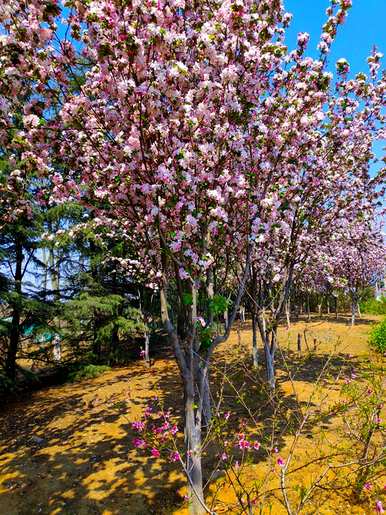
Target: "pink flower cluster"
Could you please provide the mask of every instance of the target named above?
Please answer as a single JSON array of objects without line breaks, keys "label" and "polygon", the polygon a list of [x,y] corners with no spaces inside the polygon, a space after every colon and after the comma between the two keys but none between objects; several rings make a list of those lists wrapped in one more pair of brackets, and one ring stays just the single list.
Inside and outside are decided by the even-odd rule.
[{"label": "pink flower cluster", "polygon": [[147,449],[151,457],[158,458],[164,455],[170,462],[175,462],[180,460],[180,456],[179,452],[175,450],[175,443],[178,432],[178,425],[171,420],[171,411],[165,411],[160,407],[156,401],[153,405],[148,405],[145,410],[142,419],[132,422],[131,427],[135,432],[140,433],[140,437],[135,437],[132,441],[133,447],[140,449]]}]

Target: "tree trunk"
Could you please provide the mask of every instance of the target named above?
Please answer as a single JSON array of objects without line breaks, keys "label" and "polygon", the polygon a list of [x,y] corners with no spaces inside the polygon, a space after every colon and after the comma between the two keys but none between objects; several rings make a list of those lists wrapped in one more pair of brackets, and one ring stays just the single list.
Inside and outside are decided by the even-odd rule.
[{"label": "tree trunk", "polygon": [[330,304],[329,299],[327,296],[326,300],[327,314],[330,315]]},{"label": "tree trunk", "polygon": [[337,321],[338,319],[338,296],[336,296],[335,299],[335,317]]},{"label": "tree trunk", "polygon": [[146,332],[145,335],[145,343],[144,354],[144,358],[146,365],[147,366],[149,367],[150,366],[149,347],[150,336],[148,332]]},{"label": "tree trunk", "polygon": [[255,310],[252,310],[252,354],[253,366],[254,368],[258,368],[258,356],[257,337],[257,327],[256,314]]},{"label": "tree trunk", "polygon": [[286,320],[287,326],[287,330],[289,330],[291,325],[290,316],[290,300],[288,299],[285,304]]},{"label": "tree trunk", "polygon": [[275,389],[275,366],[274,364],[276,348],[276,329],[274,328],[269,331],[266,328],[266,324],[264,316],[258,316],[258,324],[261,338],[263,342],[266,366],[266,370],[267,382],[270,389],[273,390]]},{"label": "tree trunk", "polygon": [[266,363],[266,367],[267,381],[269,386],[273,391],[275,388],[275,374],[274,357],[274,353],[271,352],[270,348],[269,343],[266,342],[264,347],[265,353]]},{"label": "tree trunk", "polygon": [[22,274],[23,252],[22,244],[19,238],[16,238],[15,245],[16,263],[14,280],[15,278],[15,288],[14,290],[16,294],[15,298],[12,304],[13,309],[12,316],[10,336],[5,365],[5,372],[10,380],[14,381],[16,377],[16,360],[20,337],[21,302],[22,288]]},{"label": "tree trunk", "polygon": [[307,294],[307,320],[310,321],[311,321],[310,304],[309,294],[308,296]]},{"label": "tree trunk", "polygon": [[195,413],[194,390],[193,380],[189,378],[188,384],[185,384],[185,438],[186,460],[186,471],[188,478],[189,515],[201,515],[205,513],[204,505],[203,482],[202,473],[201,450],[201,420],[200,413]]},{"label": "tree trunk", "polygon": [[358,318],[361,318],[362,315],[361,314],[360,306],[358,302],[357,302],[356,306],[357,310]]},{"label": "tree trunk", "polygon": [[356,302],[353,300],[351,304],[351,326],[353,326],[355,325],[356,317]]},{"label": "tree trunk", "polygon": [[203,378],[204,372],[202,367],[200,363],[198,374],[198,384],[197,388],[200,395],[200,387],[201,381],[203,381],[202,396],[202,406],[203,426],[208,427],[211,421],[212,417],[211,401],[209,379],[209,369],[207,369],[205,377]]}]

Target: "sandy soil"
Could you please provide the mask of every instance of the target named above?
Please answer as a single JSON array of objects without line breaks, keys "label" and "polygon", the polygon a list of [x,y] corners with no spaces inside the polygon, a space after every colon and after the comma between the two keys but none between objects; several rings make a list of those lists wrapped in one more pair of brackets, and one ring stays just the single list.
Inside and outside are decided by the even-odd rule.
[{"label": "sandy soil", "polygon": [[[142,456],[132,448],[131,441],[134,435],[130,423],[139,418],[149,397],[158,395],[166,406],[172,406],[179,412],[182,400],[178,372],[172,357],[157,358],[149,370],[140,362],[108,372],[97,378],[80,383],[55,386],[31,393],[21,401],[11,401],[0,409],[0,515],[64,514],[79,515],[103,514],[110,515],[184,514],[185,481],[177,465]],[[370,359],[377,359],[367,346],[367,335],[376,317],[367,317],[352,329],[345,318],[335,321],[332,317],[328,321],[315,319],[311,322],[298,322],[289,329],[281,328],[279,336],[281,353],[278,374],[278,387],[283,403],[284,421],[308,402],[325,412],[340,401],[342,381]],[[310,427],[299,437],[296,448],[296,465],[306,463],[315,456],[315,449],[329,451],[328,445],[336,441],[342,418],[331,416],[321,420],[317,427]],[[256,460],[243,469],[242,475],[247,483],[259,481],[269,473],[271,493],[264,509],[256,508],[256,513],[287,513],[275,494],[280,483],[273,463],[265,456],[259,454]],[[213,374],[216,385],[224,362],[233,363],[244,360],[249,364],[250,326],[246,324],[233,332],[229,341],[217,350]],[[301,513],[310,514],[358,514],[374,513],[371,502],[357,505],[343,496],[321,491],[317,501],[307,505]],[[236,497],[229,483],[220,477],[211,487],[212,493],[218,489],[215,505],[217,513],[241,513],[235,506]],[[320,472],[320,466],[315,464],[291,475],[290,484],[309,484]],[[275,442],[284,457],[294,437],[285,427],[275,431]],[[244,407],[229,396],[224,398],[224,406],[243,416]],[[317,389],[313,386],[329,355],[330,362],[328,377],[324,377]],[[296,352],[297,334],[302,334],[303,353]],[[258,383],[248,386],[248,394],[253,396],[258,387]],[[241,392],[246,386],[246,379],[237,376]],[[267,430],[269,423],[259,418],[260,430]],[[287,377],[290,368],[291,380]]]}]

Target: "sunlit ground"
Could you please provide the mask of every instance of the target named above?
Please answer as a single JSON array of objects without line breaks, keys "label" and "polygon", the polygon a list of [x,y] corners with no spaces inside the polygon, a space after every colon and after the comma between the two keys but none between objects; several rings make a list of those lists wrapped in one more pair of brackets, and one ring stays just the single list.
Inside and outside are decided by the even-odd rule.
[{"label": "sunlit ground", "polygon": [[[58,514],[128,514],[132,515],[184,513],[185,481],[177,465],[141,455],[130,446],[134,435],[129,423],[139,418],[149,398],[157,394],[167,407],[172,406],[179,413],[182,397],[178,372],[173,360],[166,356],[157,359],[149,370],[140,362],[108,372],[93,380],[47,388],[30,394],[22,401],[9,403],[0,413],[0,515]],[[353,328],[349,327],[346,319],[304,322],[293,324],[290,330],[280,327],[280,360],[278,388],[288,417],[310,401],[314,410],[326,411],[340,401],[341,386],[350,374],[361,368],[369,360],[379,360],[368,347],[367,335],[376,316],[366,316]],[[340,438],[340,445],[350,447],[350,442],[341,440],[341,417],[323,417],[317,426],[305,428],[297,443],[293,460],[293,469],[311,461],[317,451],[328,454]],[[371,503],[358,505],[343,496],[320,490],[314,502],[306,506],[302,513],[340,514],[374,513]],[[216,351],[216,364],[212,372],[217,382],[224,356],[229,364],[242,354],[248,364],[251,335],[250,327],[247,323],[232,333],[230,340]],[[214,502],[217,513],[239,513],[234,492],[220,471],[220,477],[210,490],[220,490]],[[272,464],[261,455],[243,471],[245,483],[262,480]],[[265,488],[270,490],[263,513],[281,514],[286,512],[280,501],[278,475]],[[307,485],[318,477],[321,465],[316,463],[290,475],[289,485]],[[281,420],[282,428],[277,437],[280,455],[286,456],[294,436]],[[316,389],[315,385],[328,355],[331,359],[327,374],[321,378]],[[233,400],[228,407],[239,416],[243,416],[243,406]],[[273,430],[265,420],[259,420],[259,429]],[[302,334],[302,353],[297,352],[297,336]],[[257,386],[250,386],[248,394],[250,403]],[[240,388],[245,388],[238,375],[237,380]],[[287,366],[292,370],[290,381]],[[228,401],[224,398],[224,410]]]}]

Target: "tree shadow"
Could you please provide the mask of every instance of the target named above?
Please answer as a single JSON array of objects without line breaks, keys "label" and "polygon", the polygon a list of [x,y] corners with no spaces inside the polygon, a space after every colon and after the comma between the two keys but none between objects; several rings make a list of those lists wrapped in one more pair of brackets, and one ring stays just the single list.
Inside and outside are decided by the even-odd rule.
[{"label": "tree shadow", "polygon": [[[30,394],[20,401],[11,401],[3,407],[0,416],[0,511],[8,515],[51,514],[86,514],[103,513],[139,515],[152,514],[171,514],[172,507],[182,503],[185,481],[178,464],[148,457],[133,448],[132,439],[136,436],[130,423],[140,418],[149,399],[156,393],[166,408],[173,407],[175,415],[182,419],[183,401],[180,377],[169,346],[161,344],[151,356],[157,363],[149,368],[137,360],[124,368],[117,368],[95,379],[83,381],[77,384],[52,386]],[[311,352],[299,353],[283,348],[278,352],[277,369],[278,375],[277,386],[274,396],[266,387],[263,370],[256,371],[252,369],[249,353],[232,345],[226,345],[216,354],[211,372],[211,390],[215,404],[219,406],[219,419],[223,418],[227,410],[232,414],[221,438],[211,442],[204,457],[205,481],[209,478],[213,469],[219,466],[218,455],[226,438],[233,439],[238,432],[244,432],[261,441],[261,450],[251,453],[250,462],[257,463],[267,460],[274,448],[283,449],[287,435],[293,435],[303,418],[305,409],[312,407],[316,414],[304,426],[304,432],[312,437],[314,428],[320,423],[327,429],[334,416],[334,411],[322,413],[317,401],[300,399],[287,386],[290,381],[300,381],[313,386],[329,359],[328,372],[323,379],[332,388],[338,388],[340,379],[349,378],[360,365],[360,360],[344,353],[328,356]],[[233,445],[234,458],[241,456],[241,451]],[[247,322],[240,327],[242,331],[249,329],[251,325]],[[260,351],[259,359],[263,364],[263,356]]]},{"label": "tree shadow", "polygon": [[[85,381],[80,384],[51,387],[32,394],[23,402],[11,402],[4,406],[0,418],[0,446],[2,453],[0,464],[0,512],[8,514],[61,513],[70,514],[97,513],[130,514],[167,513],[171,505],[183,501],[178,492],[185,483],[177,465],[141,456],[133,449],[132,440],[135,435],[130,423],[139,417],[145,407],[147,399],[152,393],[154,371],[138,364],[123,371],[108,373],[104,379]],[[165,405],[176,399],[176,375],[173,367],[165,366],[162,380],[168,384],[169,392],[165,395],[161,392],[160,396]],[[148,390],[137,396],[135,389],[147,382]]]}]

